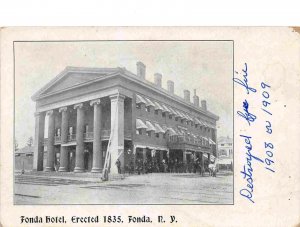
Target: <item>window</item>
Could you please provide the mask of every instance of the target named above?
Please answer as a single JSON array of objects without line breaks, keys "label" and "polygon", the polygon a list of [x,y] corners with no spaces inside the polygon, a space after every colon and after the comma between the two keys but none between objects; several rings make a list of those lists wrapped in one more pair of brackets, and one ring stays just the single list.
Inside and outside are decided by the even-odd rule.
[{"label": "window", "polygon": [[146,112],[150,112],[150,106],[148,106],[145,108]]},{"label": "window", "polygon": [[69,129],[69,135],[73,135],[73,126],[70,126]]},{"label": "window", "polygon": [[210,129],[208,129],[208,132],[210,132]]},{"label": "window", "polygon": [[227,144],[230,146],[232,146],[232,143]]},{"label": "window", "polygon": [[155,133],[156,138],[159,138],[159,133]]},{"label": "window", "polygon": [[169,119],[172,119],[172,115],[169,115]]},{"label": "window", "polygon": [[142,129],[136,129],[136,134],[138,135],[142,135]]},{"label": "window", "polygon": [[89,124],[85,125],[85,132],[86,134],[89,130],[89,126],[87,125]]},{"label": "window", "polygon": [[191,126],[194,126],[194,124],[195,123],[191,122]]},{"label": "window", "polygon": [[183,121],[185,120],[181,119],[181,123],[185,122]]},{"label": "window", "polygon": [[147,136],[151,137],[151,131],[147,131]]},{"label": "window", "polygon": [[165,111],[163,114],[162,112],[162,117],[166,117]]},{"label": "window", "polygon": [[166,139],[166,134],[164,132],[163,137],[163,139]]},{"label": "window", "polygon": [[141,109],[141,104],[139,103],[136,104],[136,109]]},{"label": "window", "polygon": [[220,144],[220,146],[224,146],[224,144]]},{"label": "window", "polygon": [[175,121],[178,121],[178,117],[175,117]]},{"label": "window", "polygon": [[155,110],[155,114],[158,115],[158,110]]},{"label": "window", "polygon": [[220,150],[219,153],[220,156],[227,156],[227,151],[225,150]]},{"label": "window", "polygon": [[57,134],[57,136],[61,136],[61,129],[59,128],[57,128],[56,136]]}]

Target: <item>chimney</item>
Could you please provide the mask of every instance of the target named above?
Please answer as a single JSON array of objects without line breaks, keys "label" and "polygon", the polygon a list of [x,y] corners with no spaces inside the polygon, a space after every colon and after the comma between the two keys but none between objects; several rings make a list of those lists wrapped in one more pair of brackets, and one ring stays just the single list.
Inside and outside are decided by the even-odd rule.
[{"label": "chimney", "polygon": [[142,79],[145,79],[146,67],[143,63],[139,61],[139,62],[136,63],[137,67],[137,76]]},{"label": "chimney", "polygon": [[196,89],[194,89],[194,94],[193,98],[194,104],[196,107],[199,107],[199,98],[196,94]]},{"label": "chimney", "polygon": [[188,102],[190,102],[190,91],[188,90],[184,90],[184,100]]},{"label": "chimney", "polygon": [[167,81],[167,85],[168,91],[172,94],[174,94],[174,82],[170,80]]},{"label": "chimney", "polygon": [[162,75],[159,73],[155,73],[154,76],[154,80],[155,84],[159,87],[162,87]]},{"label": "chimney", "polygon": [[201,100],[201,107],[205,110],[207,110],[207,105],[206,100]]}]

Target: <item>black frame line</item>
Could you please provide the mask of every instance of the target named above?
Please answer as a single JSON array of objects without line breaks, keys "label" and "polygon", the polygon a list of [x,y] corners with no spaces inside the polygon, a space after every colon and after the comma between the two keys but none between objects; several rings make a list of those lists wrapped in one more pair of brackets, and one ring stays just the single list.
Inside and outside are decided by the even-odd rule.
[{"label": "black frame line", "polygon": [[[159,40],[14,40],[13,43],[13,88],[14,92],[13,103],[14,101],[13,110],[13,144],[15,140],[15,71],[16,73],[15,66],[16,68],[15,60],[16,62],[15,55],[15,43],[30,43],[28,42],[37,43],[46,43],[77,42],[216,42],[220,41],[225,42],[232,42],[233,53],[232,60],[232,79],[234,79],[234,60],[235,62],[234,53],[234,40],[167,40],[163,40],[157,39]],[[216,204],[212,203],[206,204],[158,204],[154,203],[150,204],[108,204],[110,203],[104,204],[80,204],[76,203],[72,204],[15,204],[15,156],[13,151],[13,205],[16,206],[50,206],[48,205],[54,206],[58,205],[59,206],[73,205],[104,206],[109,206],[113,205],[122,206],[126,206],[130,205],[135,206],[171,206],[169,205],[176,206],[206,206],[210,205],[219,206],[233,206],[235,203],[235,197],[234,170],[235,160],[234,162],[235,157],[234,140],[234,127],[235,123],[234,112],[234,81],[232,80],[233,91],[232,96],[232,100],[233,100],[232,104],[233,124],[233,166],[232,164],[233,172],[233,203],[225,204]]]}]

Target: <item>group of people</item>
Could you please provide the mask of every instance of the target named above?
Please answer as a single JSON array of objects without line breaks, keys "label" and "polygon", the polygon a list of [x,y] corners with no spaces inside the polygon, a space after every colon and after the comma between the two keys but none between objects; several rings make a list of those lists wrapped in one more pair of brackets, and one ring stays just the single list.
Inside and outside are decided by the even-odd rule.
[{"label": "group of people", "polygon": [[198,158],[194,160],[188,161],[187,163],[183,163],[181,159],[175,158],[170,158],[169,160],[167,159],[158,160],[156,159],[148,159],[144,161],[141,159],[137,159],[135,165],[133,159],[125,168],[125,172],[129,172],[127,173],[131,174],[138,173],[136,174],[158,173],[168,173],[166,172],[173,173],[198,173],[202,176],[207,170],[211,176],[215,176],[216,170],[212,171],[209,167],[210,164],[207,162],[202,163],[200,159]]}]

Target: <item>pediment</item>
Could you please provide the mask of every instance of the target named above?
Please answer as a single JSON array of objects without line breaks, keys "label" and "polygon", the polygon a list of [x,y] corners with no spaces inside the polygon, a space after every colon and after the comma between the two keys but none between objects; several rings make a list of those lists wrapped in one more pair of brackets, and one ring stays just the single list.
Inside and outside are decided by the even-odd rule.
[{"label": "pediment", "polygon": [[65,76],[57,83],[53,84],[51,87],[46,90],[45,90],[44,94],[55,92],[59,91],[64,90],[71,87],[82,84],[89,81],[97,79],[106,75],[97,74],[83,73],[70,72],[72,73],[69,73]]},{"label": "pediment", "polygon": [[108,75],[117,71],[117,69],[115,68],[101,68],[97,69],[93,68],[82,68],[68,67],[63,71],[51,81],[48,83],[41,89],[35,94],[32,97],[33,101],[37,99],[41,96],[58,92],[77,86],[81,84],[84,84],[88,82],[102,78]]}]

